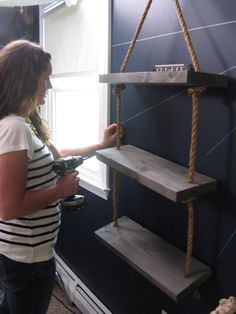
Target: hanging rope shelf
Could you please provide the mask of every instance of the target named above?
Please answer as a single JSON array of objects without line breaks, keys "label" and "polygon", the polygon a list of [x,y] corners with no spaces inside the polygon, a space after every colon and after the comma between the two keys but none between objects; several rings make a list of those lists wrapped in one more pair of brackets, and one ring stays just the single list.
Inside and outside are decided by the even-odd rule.
[{"label": "hanging rope shelf", "polygon": [[[207,193],[216,189],[216,181],[212,179],[195,172],[197,146],[198,114],[199,98],[206,90],[207,86],[212,86],[227,87],[227,76],[204,73],[200,72],[200,67],[178,0],[173,0],[176,13],[192,63],[193,70],[187,71],[173,71],[160,72],[156,71],[148,72],[124,73],[147,15],[153,0],[149,0],[146,6],[139,22],[120,69],[120,73],[100,75],[100,82],[106,83],[117,84],[112,93],[116,96],[116,121],[118,125],[118,133],[116,143],[116,147],[117,153],[115,154],[114,149],[106,149],[97,152],[97,158],[114,168],[113,179],[113,227],[119,227],[118,193],[119,187],[119,171],[132,177],[136,180],[170,199],[183,202],[187,206],[188,212],[187,249],[184,268],[184,274],[187,279],[193,275],[191,271],[193,243],[193,233],[194,217],[193,200],[198,196]],[[160,158],[129,145],[121,147],[121,130],[122,94],[127,83],[142,84],[167,84],[184,85],[188,87],[187,93],[191,97],[192,103],[192,122],[188,169],[167,161],[164,161]],[[179,187],[175,190],[172,186],[173,176],[168,178],[166,173],[160,174],[166,165],[179,179]],[[146,174],[138,165],[144,161],[144,154],[151,164],[150,169],[146,166]],[[162,178],[161,182],[155,183],[155,174],[150,174],[156,171],[158,172],[158,176]],[[136,166],[132,166],[133,161],[137,162]],[[97,233],[100,237],[104,230]],[[209,268],[205,273],[209,276]]]},{"label": "hanging rope shelf", "polygon": [[[191,141],[189,159],[189,163],[188,182],[193,183],[195,171],[197,144],[198,113],[198,98],[206,89],[204,86],[196,87],[189,88],[188,93],[192,98],[192,122]],[[174,0],[174,3],[177,15],[184,37],[193,66],[195,72],[200,72],[200,66],[194,49],[191,40],[178,0]],[[185,201],[188,208],[188,228],[187,251],[185,267],[185,276],[190,276],[190,267],[192,251],[193,239],[193,208],[192,199],[188,199],[190,200]],[[146,6],[136,30],[134,36],[128,49],[125,57],[120,69],[120,73],[124,72],[127,66],[129,60],[132,53],[148,12],[152,4],[152,0],[149,0]],[[118,199],[118,174],[116,170],[114,173],[113,198],[113,214],[114,226],[118,226]],[[120,123],[121,119],[122,99],[121,94],[124,89],[124,85],[117,85],[113,92],[117,98],[117,123],[120,131],[121,127]],[[117,149],[120,149],[120,132],[117,137]]]}]

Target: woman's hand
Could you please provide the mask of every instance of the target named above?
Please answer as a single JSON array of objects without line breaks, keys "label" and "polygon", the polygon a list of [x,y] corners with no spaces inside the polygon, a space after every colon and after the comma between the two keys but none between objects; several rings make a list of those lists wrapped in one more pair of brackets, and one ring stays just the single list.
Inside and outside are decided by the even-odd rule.
[{"label": "woman's hand", "polygon": [[[112,124],[105,128],[104,133],[103,140],[101,144],[103,148],[105,148],[111,146],[115,141],[118,134],[118,125],[115,123]],[[121,128],[120,133],[122,138],[123,132],[123,131],[121,127],[119,128]]]},{"label": "woman's hand", "polygon": [[[105,128],[102,142],[98,144],[96,144],[81,148],[71,148],[63,149],[59,152],[51,143],[50,148],[51,150],[55,159],[59,157],[74,156],[78,156],[89,157],[87,158],[94,156],[96,151],[102,149],[112,146],[112,145],[115,141],[118,134],[118,124],[114,123]],[[122,137],[124,133],[122,127],[120,127],[120,138]]]},{"label": "woman's hand", "polygon": [[77,176],[79,172],[78,171],[74,171],[63,176],[58,179],[57,186],[58,193],[60,198],[64,198],[62,197],[73,195],[77,193],[79,185],[79,177]]}]

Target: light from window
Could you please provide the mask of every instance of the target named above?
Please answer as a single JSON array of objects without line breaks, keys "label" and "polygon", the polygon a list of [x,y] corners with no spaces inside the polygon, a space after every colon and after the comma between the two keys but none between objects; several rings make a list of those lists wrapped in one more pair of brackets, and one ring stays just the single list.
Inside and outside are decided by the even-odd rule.
[{"label": "light from window", "polygon": [[[47,8],[41,8],[41,42],[46,51],[50,52],[52,56],[53,73],[52,80],[53,89],[49,92],[49,96],[45,105],[42,109],[42,113],[48,122],[52,132],[52,140],[58,148],[71,148],[87,146],[99,143],[102,139],[104,129],[108,123],[108,103],[109,87],[105,84],[99,84],[98,79],[99,74],[109,73],[109,49],[110,17],[110,0],[80,0],[76,6],[68,8],[64,6],[50,12]],[[82,180],[80,182],[82,186],[107,199],[108,183],[108,171],[107,166],[99,162],[96,158],[92,158],[85,161],[83,165],[79,167],[80,176]]]}]

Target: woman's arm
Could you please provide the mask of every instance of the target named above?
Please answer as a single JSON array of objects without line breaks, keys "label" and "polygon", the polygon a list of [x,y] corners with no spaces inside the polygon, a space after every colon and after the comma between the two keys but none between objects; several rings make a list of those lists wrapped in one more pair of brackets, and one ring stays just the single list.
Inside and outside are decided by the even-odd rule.
[{"label": "woman's arm", "polygon": [[111,146],[115,141],[117,134],[117,124],[114,123],[105,128],[104,133],[103,139],[101,143],[92,145],[86,147],[80,148],[73,148],[63,149],[59,151],[53,144],[50,145],[50,149],[55,159],[59,157],[74,156],[90,157],[94,155],[96,151],[97,150],[105,148]]},{"label": "woman's arm", "polygon": [[27,215],[31,214],[66,196],[75,194],[77,192],[79,179],[77,176],[78,172],[76,171],[66,175],[60,178],[55,186],[38,190],[30,191],[26,191],[27,173],[27,153],[25,149],[21,151],[12,152],[1,155],[0,156],[0,218],[3,220],[15,219]]}]

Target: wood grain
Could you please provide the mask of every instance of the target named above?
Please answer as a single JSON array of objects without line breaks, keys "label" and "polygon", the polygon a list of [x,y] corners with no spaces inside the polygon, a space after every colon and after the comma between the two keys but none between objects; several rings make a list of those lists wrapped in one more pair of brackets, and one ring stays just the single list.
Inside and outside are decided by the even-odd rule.
[{"label": "wood grain", "polygon": [[104,74],[99,76],[99,83],[122,84],[146,84],[169,85],[197,86],[203,85],[210,87],[227,87],[228,83],[228,79],[227,76],[201,72],[187,71],[174,71],[158,72],[152,71],[150,72],[132,72],[118,73]]},{"label": "wood grain", "polygon": [[184,272],[185,252],[177,248],[161,238],[138,224],[127,217],[124,216],[119,219],[119,227],[113,227],[112,223],[100,229],[95,232],[96,236],[117,253],[122,258],[156,286],[174,300],[178,301],[186,295],[191,292],[203,282],[207,280],[211,275],[211,269],[207,266],[193,258],[191,267],[192,271],[192,275],[185,279]]},{"label": "wood grain", "polygon": [[167,198],[175,202],[183,201],[191,197],[195,197],[206,194],[215,190],[217,186],[217,181],[199,173],[195,174],[194,183],[187,183],[188,169],[165,159],[140,149],[131,145],[124,145],[119,151],[115,148],[111,148],[100,150],[96,152],[97,159],[105,163],[111,167],[128,176],[147,187],[153,190]]}]

